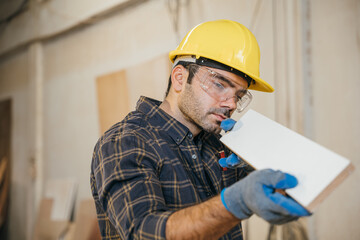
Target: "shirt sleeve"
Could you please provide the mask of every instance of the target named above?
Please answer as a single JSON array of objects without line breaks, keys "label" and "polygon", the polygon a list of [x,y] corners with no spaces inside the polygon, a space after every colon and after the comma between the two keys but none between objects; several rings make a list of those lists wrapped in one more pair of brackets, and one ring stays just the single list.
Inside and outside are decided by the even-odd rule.
[{"label": "shirt sleeve", "polygon": [[161,184],[159,180],[158,173],[161,166],[161,158],[156,149],[156,143],[138,136],[134,133],[123,134],[121,138],[109,140],[99,144],[95,150],[93,164],[97,165],[94,171],[96,186],[99,203],[106,215],[121,237],[121,239],[165,239],[165,233],[166,221],[171,213],[166,206],[162,191]]}]

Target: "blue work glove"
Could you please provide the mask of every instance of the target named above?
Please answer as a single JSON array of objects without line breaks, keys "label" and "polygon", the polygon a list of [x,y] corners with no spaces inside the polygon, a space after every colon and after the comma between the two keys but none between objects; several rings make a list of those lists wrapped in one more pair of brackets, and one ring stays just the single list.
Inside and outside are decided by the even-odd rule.
[{"label": "blue work glove", "polygon": [[233,153],[228,157],[226,158],[222,158],[218,161],[220,166],[224,168],[232,168],[242,167],[246,167],[250,166],[239,157]]},{"label": "blue work glove", "polygon": [[[251,168],[248,164],[241,159],[241,158],[234,154],[231,154],[230,156],[226,158],[222,158],[218,161],[220,166],[224,168],[233,168],[242,167]],[[222,121],[220,127],[226,132],[231,130],[234,126],[236,122],[236,121],[230,118],[227,119]]]},{"label": "blue work glove", "polygon": [[220,125],[221,128],[226,132],[231,130],[234,126],[236,122],[234,119],[229,118],[224,120],[223,120]]},{"label": "blue work glove", "polygon": [[269,169],[254,171],[243,179],[224,189],[221,193],[221,199],[226,209],[239,219],[245,219],[249,217],[254,213],[272,224],[281,224],[298,219],[299,217],[312,215],[308,211],[288,196],[285,196],[275,191],[275,189],[283,189],[292,188],[297,185],[297,179],[293,176],[289,174]]}]

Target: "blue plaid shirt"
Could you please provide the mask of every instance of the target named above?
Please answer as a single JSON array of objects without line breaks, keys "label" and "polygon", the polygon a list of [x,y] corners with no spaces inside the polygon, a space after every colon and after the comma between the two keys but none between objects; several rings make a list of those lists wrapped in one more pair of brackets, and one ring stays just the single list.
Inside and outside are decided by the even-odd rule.
[{"label": "blue plaid shirt", "polygon": [[[159,108],[161,102],[141,96],[138,102],[136,111],[129,113],[124,120],[111,127],[98,141],[94,150],[91,169],[91,187],[96,206],[100,231],[103,239],[165,239],[165,228],[167,219],[173,212],[202,202],[220,193],[223,188],[230,185],[245,176],[245,172],[241,169],[223,171],[218,164],[218,152],[222,150],[229,154],[228,150],[218,140],[220,136],[203,131],[194,138],[191,133],[186,127]],[[240,224],[225,235],[220,239],[242,239],[242,230]]]}]

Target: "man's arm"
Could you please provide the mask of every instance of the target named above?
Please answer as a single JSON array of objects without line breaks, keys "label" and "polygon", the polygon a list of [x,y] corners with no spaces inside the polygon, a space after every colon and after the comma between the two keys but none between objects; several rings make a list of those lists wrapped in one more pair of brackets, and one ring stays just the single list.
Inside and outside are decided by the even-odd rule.
[{"label": "man's arm", "polygon": [[223,235],[240,222],[241,219],[245,219],[249,217],[254,213],[273,224],[281,224],[295,220],[301,216],[307,216],[311,214],[292,199],[274,191],[277,189],[285,189],[294,187],[298,184],[295,177],[286,173],[269,169],[255,171],[251,173],[246,177],[227,188],[223,189],[220,196],[215,197],[201,204],[178,211],[169,217],[166,224],[166,239],[217,239]]},{"label": "man's arm", "polygon": [[166,239],[170,240],[177,239],[218,239],[229,231],[242,221],[227,211],[221,201],[220,196],[217,196],[200,204],[177,211],[168,218],[166,225]]}]

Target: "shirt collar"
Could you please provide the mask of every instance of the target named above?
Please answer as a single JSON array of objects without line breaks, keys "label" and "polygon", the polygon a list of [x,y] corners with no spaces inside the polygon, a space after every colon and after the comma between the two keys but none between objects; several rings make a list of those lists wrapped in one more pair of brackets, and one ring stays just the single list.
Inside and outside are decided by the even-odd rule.
[{"label": "shirt collar", "polygon": [[141,96],[137,103],[136,110],[137,110],[147,115],[147,119],[152,126],[156,128],[160,128],[168,133],[168,134],[179,146],[183,142],[186,137],[190,138],[194,138],[188,128],[171,116],[161,109],[159,107],[162,102],[147,97]]}]

